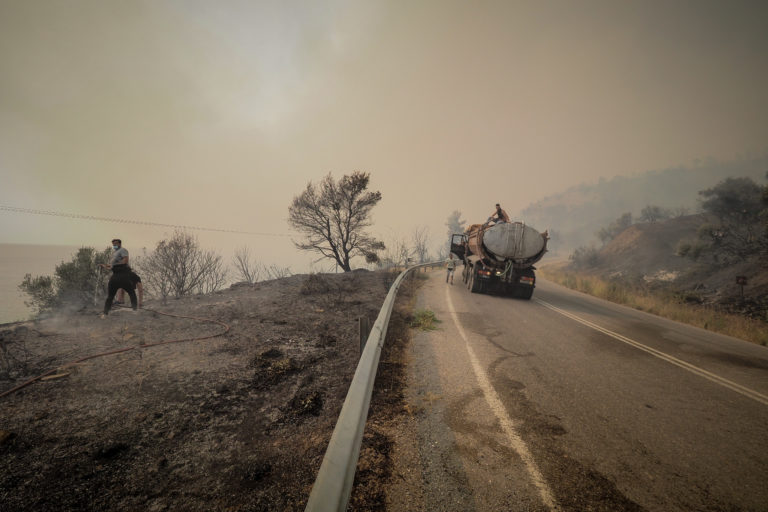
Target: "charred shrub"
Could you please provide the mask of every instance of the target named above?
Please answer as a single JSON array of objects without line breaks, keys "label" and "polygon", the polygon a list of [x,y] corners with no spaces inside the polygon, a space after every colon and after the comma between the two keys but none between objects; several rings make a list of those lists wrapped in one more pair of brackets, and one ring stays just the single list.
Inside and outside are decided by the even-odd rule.
[{"label": "charred shrub", "polygon": [[266,359],[257,365],[258,367],[254,375],[254,384],[258,387],[262,387],[275,385],[287,376],[296,373],[302,368],[293,358],[288,357],[272,360]]},{"label": "charred shrub", "polygon": [[316,390],[311,391],[303,391],[295,395],[289,404],[289,411],[298,416],[311,415],[318,416],[323,406],[322,394]]},{"label": "charred shrub", "polygon": [[250,362],[250,367],[260,367],[264,368],[269,366],[273,360],[277,359],[283,356],[283,354],[279,349],[271,348],[255,356]]},{"label": "charred shrub", "polygon": [[312,273],[305,279],[301,286],[300,291],[301,294],[306,295],[325,294],[331,291],[331,286],[327,279],[319,274]]}]

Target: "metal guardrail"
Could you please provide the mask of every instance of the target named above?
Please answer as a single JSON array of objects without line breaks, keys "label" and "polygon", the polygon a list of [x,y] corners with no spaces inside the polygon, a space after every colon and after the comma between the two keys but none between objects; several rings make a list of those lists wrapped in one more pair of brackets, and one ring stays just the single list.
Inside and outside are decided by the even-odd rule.
[{"label": "metal guardrail", "polygon": [[377,369],[397,291],[407,274],[413,270],[443,264],[443,262],[433,262],[413,266],[400,273],[390,288],[377,318],[372,328],[360,359],[330,441],[307,503],[305,512],[345,512],[350,497]]}]

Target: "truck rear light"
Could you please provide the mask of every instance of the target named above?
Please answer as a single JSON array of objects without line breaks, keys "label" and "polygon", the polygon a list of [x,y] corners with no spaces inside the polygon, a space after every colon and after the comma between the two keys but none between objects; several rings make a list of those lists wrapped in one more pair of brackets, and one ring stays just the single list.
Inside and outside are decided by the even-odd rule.
[{"label": "truck rear light", "polygon": [[478,273],[479,275],[488,276],[488,277],[492,275],[491,271],[487,270],[479,270]]},{"label": "truck rear light", "polygon": [[530,277],[524,276],[520,278],[519,281],[522,284],[533,285],[535,280],[533,277]]}]

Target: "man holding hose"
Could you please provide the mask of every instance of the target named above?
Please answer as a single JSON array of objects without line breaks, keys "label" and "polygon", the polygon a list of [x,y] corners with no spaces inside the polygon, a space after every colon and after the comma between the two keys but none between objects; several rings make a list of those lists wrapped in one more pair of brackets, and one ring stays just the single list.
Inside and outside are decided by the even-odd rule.
[{"label": "man holding hose", "polygon": [[100,264],[101,268],[111,269],[113,273],[108,284],[108,292],[104,307],[103,316],[108,315],[113,303],[114,298],[118,290],[122,289],[126,291],[130,297],[132,309],[137,311],[137,298],[134,289],[134,285],[131,279],[131,270],[128,265],[129,255],[128,251],[122,247],[122,243],[120,239],[113,239],[112,242],[113,253],[109,264]]}]

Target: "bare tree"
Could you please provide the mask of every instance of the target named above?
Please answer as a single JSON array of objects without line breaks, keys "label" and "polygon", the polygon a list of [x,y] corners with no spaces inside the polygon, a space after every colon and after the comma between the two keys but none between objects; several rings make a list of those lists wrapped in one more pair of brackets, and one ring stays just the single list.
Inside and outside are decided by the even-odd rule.
[{"label": "bare tree", "polygon": [[262,270],[268,279],[278,279],[291,276],[292,274],[290,267],[283,267],[276,264],[273,264],[268,267],[266,265],[262,267]]},{"label": "bare tree", "polygon": [[200,246],[195,236],[183,231],[176,231],[171,239],[159,241],[154,251],[142,258],[139,262],[138,266],[143,276],[149,291],[163,299],[171,295],[178,297],[196,293],[210,293],[223,287],[226,281],[227,271],[223,264],[221,256],[212,251],[204,251]]},{"label": "bare tree", "polygon": [[414,229],[412,236],[413,252],[419,264],[427,262],[429,254],[429,248],[428,246],[430,237],[428,228],[425,225]]},{"label": "bare tree", "polygon": [[436,260],[438,261],[442,261],[448,259],[450,250],[446,246],[446,245],[441,243],[437,248],[436,251],[437,256]]},{"label": "bare tree", "polygon": [[363,256],[384,249],[384,244],[365,232],[365,228],[371,225],[370,218],[371,210],[381,199],[381,192],[367,192],[370,173],[355,172],[335,182],[330,173],[316,185],[310,182],[302,193],[294,198],[289,209],[288,223],[306,236],[305,242],[293,242],[297,248],[318,253],[325,257],[335,260],[345,272],[351,271],[350,260],[357,255]]},{"label": "bare tree", "polygon": [[237,276],[240,280],[252,284],[258,281],[262,270],[262,268],[257,261],[253,259],[250,250],[247,246],[236,248],[233,258],[233,263]]},{"label": "bare tree", "polygon": [[388,240],[385,251],[378,264],[383,267],[401,266],[407,266],[412,256],[412,248],[409,242],[403,238],[397,238]]}]

